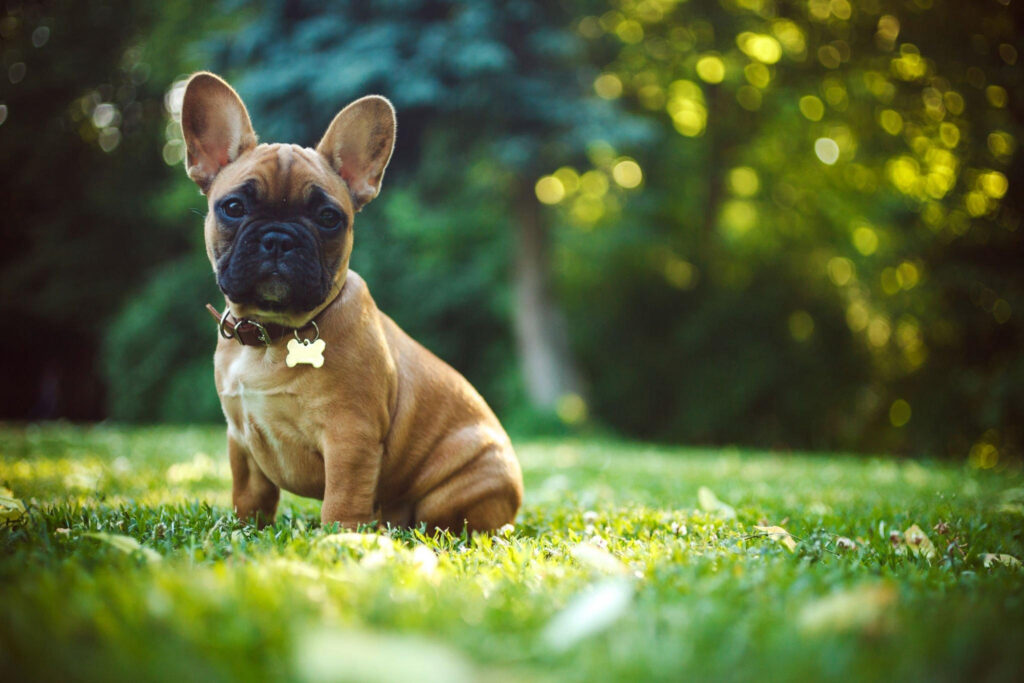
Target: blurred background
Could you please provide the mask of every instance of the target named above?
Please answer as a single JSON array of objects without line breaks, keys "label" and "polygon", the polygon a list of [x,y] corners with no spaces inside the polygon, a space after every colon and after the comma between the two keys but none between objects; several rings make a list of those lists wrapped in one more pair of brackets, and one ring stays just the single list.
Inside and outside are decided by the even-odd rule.
[{"label": "blurred background", "polygon": [[380,197],[358,216],[352,267],[366,279],[382,311],[473,381],[514,433],[605,433],[660,442],[903,453],[963,459],[987,469],[1020,457],[1024,443],[1024,229],[1020,199],[1023,77],[1020,0],[550,0],[383,0],[379,2],[78,0],[9,2],[0,19],[0,162],[3,202],[0,296],[0,418],[186,422],[222,420],[211,377],[215,329],[202,306],[222,303],[201,243],[205,201],[184,174],[178,116],[184,78],[195,69],[216,70],[240,90],[262,139],[314,145],[338,109],[363,93],[382,93],[398,107],[399,142]]}]

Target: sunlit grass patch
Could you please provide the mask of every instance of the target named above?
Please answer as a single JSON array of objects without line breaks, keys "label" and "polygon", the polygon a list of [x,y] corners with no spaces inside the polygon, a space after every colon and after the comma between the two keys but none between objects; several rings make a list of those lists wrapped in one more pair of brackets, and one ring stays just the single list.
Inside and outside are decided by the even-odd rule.
[{"label": "sunlit grass patch", "polygon": [[520,444],[528,497],[514,529],[477,537],[384,529],[357,534],[320,526],[317,502],[284,495],[277,524],[262,530],[239,523],[230,512],[230,484],[220,429],[9,428],[0,432],[0,482],[23,507],[0,528],[0,665],[30,678],[121,679],[479,680],[483,679],[616,680],[697,678],[986,677],[1011,680],[1019,671],[1024,632],[1024,574],[1012,560],[1024,557],[1022,475],[925,462],[651,447],[608,442],[564,441]]}]

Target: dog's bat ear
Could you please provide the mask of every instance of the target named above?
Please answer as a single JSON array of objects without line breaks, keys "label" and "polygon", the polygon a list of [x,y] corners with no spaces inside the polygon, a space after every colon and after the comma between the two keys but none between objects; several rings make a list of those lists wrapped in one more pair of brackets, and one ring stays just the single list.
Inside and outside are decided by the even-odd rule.
[{"label": "dog's bat ear", "polygon": [[181,114],[181,124],[187,152],[186,169],[188,174],[199,186],[205,194],[218,172],[245,152],[256,146],[257,140],[244,104],[233,88],[216,75],[205,71],[193,75],[186,85]]},{"label": "dog's bat ear", "polygon": [[396,120],[394,108],[386,98],[371,94],[346,106],[334,119],[317,147],[317,151],[327,159],[330,165],[346,182],[356,210],[360,209],[379,193],[385,169],[391,157],[394,146],[396,133]]}]

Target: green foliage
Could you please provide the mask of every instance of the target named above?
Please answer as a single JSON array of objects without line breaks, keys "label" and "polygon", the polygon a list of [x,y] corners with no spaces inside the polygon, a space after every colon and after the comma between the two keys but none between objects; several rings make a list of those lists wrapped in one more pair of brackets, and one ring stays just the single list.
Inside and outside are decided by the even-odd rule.
[{"label": "green foliage", "polygon": [[120,314],[108,332],[104,354],[106,375],[110,384],[110,411],[114,417],[124,420],[212,421],[221,419],[219,402],[212,378],[212,360],[218,328],[202,304],[207,301],[220,304],[223,298],[216,289],[208,260],[200,256],[188,256],[164,266]]},{"label": "green foliage", "polygon": [[[1024,574],[1019,567],[992,560],[988,554],[1024,557],[1020,520],[1024,498],[1020,470],[991,472],[926,462],[823,456],[781,456],[753,451],[673,449],[573,440],[519,444],[528,496],[515,530],[476,539],[406,530],[353,536],[320,527],[317,502],[284,495],[280,521],[263,531],[236,522],[229,509],[230,485],[221,429],[34,428],[0,431],[0,481],[27,503],[27,513],[0,525],[0,664],[31,679],[122,680],[242,679],[361,680],[680,680],[959,679],[1018,680],[1024,632]],[[780,525],[782,533],[756,528]]]},{"label": "green foliage", "polygon": [[180,172],[181,143],[164,105],[165,91],[193,67],[223,71],[238,86],[264,139],[314,144],[337,108],[368,91],[383,92],[399,106],[399,144],[380,199],[359,216],[353,266],[366,277],[384,312],[469,377],[501,412],[528,431],[574,428],[528,409],[516,366],[512,323],[516,208],[531,191],[551,208],[554,290],[564,308],[585,387],[587,426],[660,440],[927,453],[992,465],[1020,456],[1024,443],[1020,199],[1021,44],[1016,13],[1001,3],[720,0],[572,2],[290,2],[145,5],[127,0],[115,6],[97,2],[11,5],[0,24],[7,66],[26,65],[22,81],[0,83],[0,162],[4,169],[8,248],[0,258],[4,317],[12,329],[0,349],[9,388],[0,395],[3,416],[44,416],[48,381],[60,387],[57,415],[141,420],[220,419],[207,375],[213,336],[200,307],[215,294],[202,259],[197,216],[205,204]]},{"label": "green foliage", "polygon": [[391,98],[399,110],[398,159],[418,159],[432,134],[444,134],[458,146],[449,151],[456,156],[483,148],[491,159],[518,172],[537,174],[553,160],[580,154],[594,139],[635,140],[644,136],[645,127],[623,116],[616,108],[588,93],[580,77],[588,72],[581,39],[568,30],[572,16],[562,4],[527,0],[512,2],[452,0],[408,0],[380,3],[271,0],[263,4],[261,13],[241,30],[209,38],[207,44],[217,68],[230,74],[238,72],[237,84],[253,114],[257,129],[269,139],[315,143],[339,107],[371,91]]},{"label": "green foliage", "polygon": [[[152,266],[187,249],[180,213],[154,211],[172,173],[160,156],[166,122],[163,102],[166,86],[183,67],[185,45],[181,35],[208,30],[216,19],[198,17],[196,2],[154,3],[125,0],[114,3],[63,1],[6,3],[0,21],[5,69],[11,71],[0,83],[0,164],[4,178],[3,200],[4,249],[0,256],[0,315],[11,328],[25,331],[5,336],[0,345],[0,366],[7,382],[0,394],[0,410],[5,417],[102,418],[102,384],[94,354],[103,328]],[[37,393],[48,394],[56,405],[33,414]]]},{"label": "green foliage", "polygon": [[834,446],[964,455],[1021,453],[1021,340],[1024,285],[1018,266],[1022,250],[1019,195],[1007,190],[1022,179],[1016,155],[1022,72],[1017,62],[1020,41],[1012,10],[995,2],[979,8],[955,3],[737,2],[637,3],[626,0],[575,24],[607,65],[593,86],[605,97],[622,99],[663,126],[657,150],[642,150],[643,192],[626,200],[614,179],[618,158],[593,158],[589,190],[573,168],[554,173],[563,222],[558,264],[578,351],[589,371],[596,414],[628,432],[675,440]]}]

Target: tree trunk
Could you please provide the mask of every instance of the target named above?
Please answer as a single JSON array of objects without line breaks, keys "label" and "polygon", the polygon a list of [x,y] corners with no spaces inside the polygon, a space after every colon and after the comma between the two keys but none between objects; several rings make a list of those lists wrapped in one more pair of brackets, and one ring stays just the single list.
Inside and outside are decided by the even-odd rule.
[{"label": "tree trunk", "polygon": [[550,281],[549,246],[549,234],[538,202],[529,183],[520,182],[514,199],[517,236],[517,254],[515,272],[515,326],[520,364],[528,397],[535,407],[553,408],[560,397],[570,393],[581,394],[579,377],[573,364],[569,348],[566,322],[553,297]]}]

